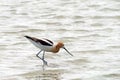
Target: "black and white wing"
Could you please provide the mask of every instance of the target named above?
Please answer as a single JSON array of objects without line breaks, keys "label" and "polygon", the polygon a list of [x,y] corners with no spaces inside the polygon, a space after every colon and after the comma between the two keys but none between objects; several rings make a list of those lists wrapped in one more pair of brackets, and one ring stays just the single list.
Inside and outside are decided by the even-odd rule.
[{"label": "black and white wing", "polygon": [[52,45],[54,44],[51,40],[44,38],[44,39]]},{"label": "black and white wing", "polygon": [[26,36],[24,36],[32,42],[40,43],[41,45],[48,46],[53,46],[53,42],[51,40],[45,39],[39,39],[34,37]]}]

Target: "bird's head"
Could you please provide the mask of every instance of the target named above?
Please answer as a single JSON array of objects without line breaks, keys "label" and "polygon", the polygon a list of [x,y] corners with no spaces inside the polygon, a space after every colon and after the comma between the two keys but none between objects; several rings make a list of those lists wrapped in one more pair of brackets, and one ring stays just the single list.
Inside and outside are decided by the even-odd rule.
[{"label": "bird's head", "polygon": [[58,42],[57,46],[60,48],[64,47],[64,46],[63,42]]},{"label": "bird's head", "polygon": [[68,54],[69,53],[72,57],[73,56],[65,47],[63,43],[64,42],[58,42],[57,46],[58,48],[62,48],[66,50]]}]

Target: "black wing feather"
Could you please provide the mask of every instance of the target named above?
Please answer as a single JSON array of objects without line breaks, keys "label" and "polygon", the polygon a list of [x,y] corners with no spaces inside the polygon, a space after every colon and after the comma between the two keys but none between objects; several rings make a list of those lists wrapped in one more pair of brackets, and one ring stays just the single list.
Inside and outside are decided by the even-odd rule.
[{"label": "black wing feather", "polygon": [[52,44],[53,46],[53,42],[51,40],[44,38],[46,40]]},{"label": "black wing feather", "polygon": [[50,44],[40,39],[34,38],[36,37],[24,36],[25,37],[34,41],[43,45],[50,46],[54,46],[52,44],[53,44],[53,42],[47,39],[45,40],[49,41],[51,44]]}]

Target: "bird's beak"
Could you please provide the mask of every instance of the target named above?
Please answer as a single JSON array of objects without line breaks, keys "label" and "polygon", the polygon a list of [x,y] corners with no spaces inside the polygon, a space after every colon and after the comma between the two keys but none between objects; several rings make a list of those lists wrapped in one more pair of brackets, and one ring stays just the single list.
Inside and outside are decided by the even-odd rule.
[{"label": "bird's beak", "polygon": [[67,53],[68,53],[72,56],[73,56],[64,46],[63,49],[65,49]]}]

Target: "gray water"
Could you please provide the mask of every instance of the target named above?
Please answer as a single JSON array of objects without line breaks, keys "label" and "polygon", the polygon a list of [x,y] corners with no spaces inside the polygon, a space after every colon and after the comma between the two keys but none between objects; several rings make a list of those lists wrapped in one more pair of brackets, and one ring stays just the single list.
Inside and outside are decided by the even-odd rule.
[{"label": "gray water", "polygon": [[[0,57],[0,80],[120,80],[120,0],[63,0],[0,0]],[[63,41],[66,47],[74,56],[72,57],[68,55],[62,48],[58,54],[46,53],[45,58],[48,62],[48,66],[42,67],[42,61],[36,57],[36,53],[40,50],[32,45],[27,39],[22,36],[27,35],[39,38],[47,38],[57,43],[59,41]]]}]

